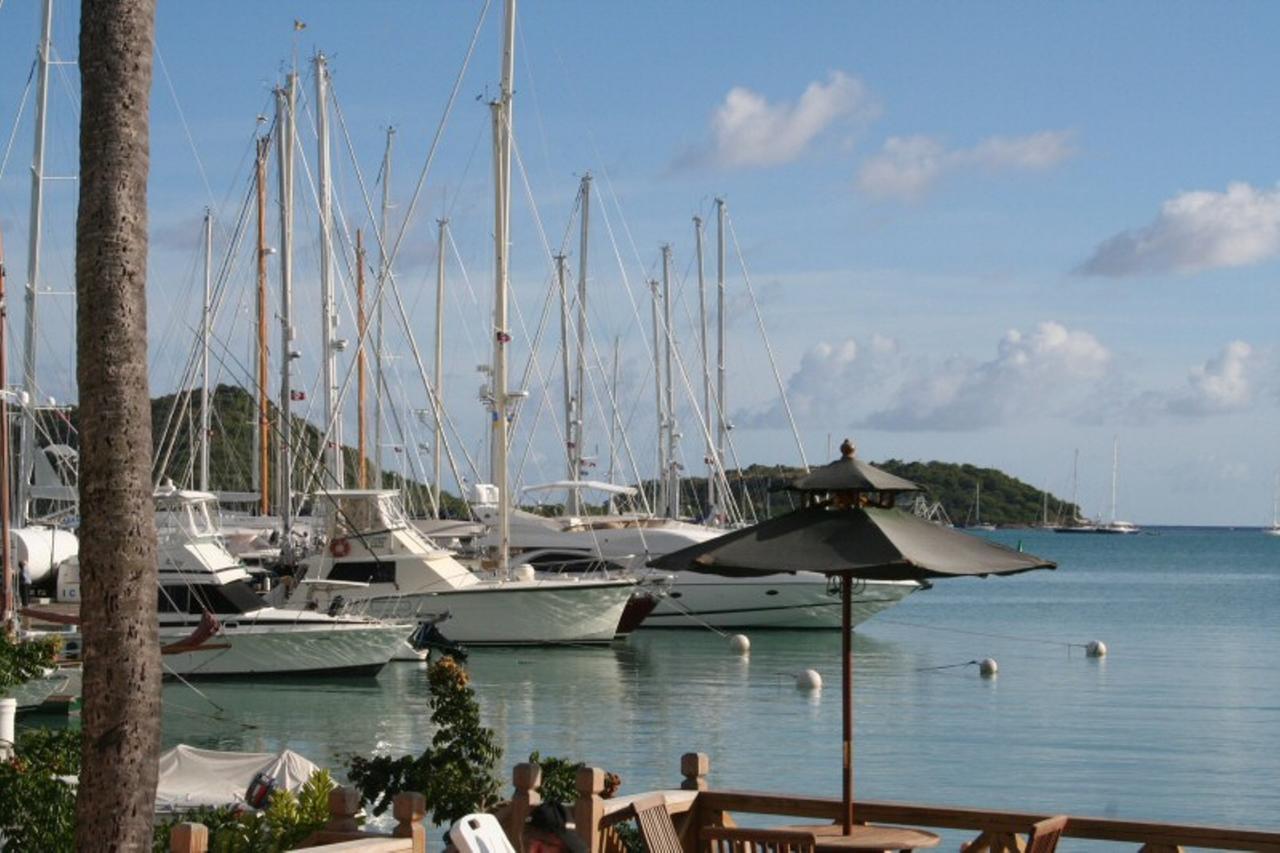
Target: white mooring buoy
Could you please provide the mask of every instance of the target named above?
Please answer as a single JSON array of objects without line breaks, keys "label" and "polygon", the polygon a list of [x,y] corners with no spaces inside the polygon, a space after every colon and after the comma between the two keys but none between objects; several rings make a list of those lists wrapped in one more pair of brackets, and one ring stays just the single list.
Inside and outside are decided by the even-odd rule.
[{"label": "white mooring buoy", "polygon": [[991,658],[986,658],[979,662],[979,672],[982,677],[987,678],[996,676],[998,672],[998,664],[996,660]]},{"label": "white mooring buoy", "polygon": [[1106,657],[1108,649],[1105,643],[1100,640],[1092,640],[1086,646],[1086,654],[1090,657]]},{"label": "white mooring buoy", "polygon": [[797,673],[795,677],[795,685],[797,690],[808,691],[818,691],[822,689],[823,684],[821,675],[816,670],[810,669],[806,669]]},{"label": "white mooring buoy", "polygon": [[750,649],[750,640],[746,635],[740,634],[733,634],[728,639],[729,645],[732,652],[739,655],[745,655],[749,653]]}]

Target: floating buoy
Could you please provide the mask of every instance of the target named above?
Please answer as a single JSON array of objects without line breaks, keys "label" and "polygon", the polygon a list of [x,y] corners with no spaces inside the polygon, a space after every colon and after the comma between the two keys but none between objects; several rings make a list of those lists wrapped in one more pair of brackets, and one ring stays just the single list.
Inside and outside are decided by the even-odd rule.
[{"label": "floating buoy", "polygon": [[728,639],[730,648],[733,653],[741,655],[745,655],[749,653],[750,647],[750,642],[748,636],[741,634],[733,634]]},{"label": "floating buoy", "polygon": [[979,667],[980,675],[985,678],[995,677],[998,672],[998,664],[996,660],[991,658],[986,658],[979,662]]},{"label": "floating buoy", "polygon": [[1090,657],[1103,657],[1107,655],[1107,646],[1103,641],[1097,640],[1092,640],[1086,646],[1086,654]]},{"label": "floating buoy", "polygon": [[822,679],[820,673],[812,669],[806,669],[797,673],[795,677],[795,685],[797,690],[810,691],[817,691],[822,689]]}]

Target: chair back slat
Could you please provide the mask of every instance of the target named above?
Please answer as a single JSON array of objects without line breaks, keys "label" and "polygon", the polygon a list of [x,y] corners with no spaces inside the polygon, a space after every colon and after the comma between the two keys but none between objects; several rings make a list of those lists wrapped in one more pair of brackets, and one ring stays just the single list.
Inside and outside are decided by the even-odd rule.
[{"label": "chair back slat", "polygon": [[813,833],[804,831],[732,827],[703,827],[699,834],[704,853],[815,853],[816,841]]},{"label": "chair back slat", "polygon": [[1026,853],[1054,853],[1059,841],[1063,834],[1068,821],[1067,816],[1056,816],[1033,824],[1026,846]]},{"label": "chair back slat", "polygon": [[634,812],[642,837],[649,853],[683,853],[680,838],[662,795],[654,795],[635,799],[630,807]]}]

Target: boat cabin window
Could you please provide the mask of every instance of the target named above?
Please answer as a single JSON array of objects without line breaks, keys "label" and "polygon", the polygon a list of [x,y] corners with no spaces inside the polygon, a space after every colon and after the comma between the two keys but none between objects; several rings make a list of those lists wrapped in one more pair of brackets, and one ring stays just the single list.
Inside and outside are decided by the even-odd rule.
[{"label": "boat cabin window", "polygon": [[261,609],[266,605],[243,581],[235,581],[222,585],[162,585],[159,590],[158,609],[162,613],[200,614],[207,610],[217,615],[242,615]]},{"label": "boat cabin window", "polygon": [[330,580],[364,583],[396,583],[395,562],[391,560],[380,560],[376,561],[362,561],[336,562],[326,578]]},{"label": "boat cabin window", "polygon": [[205,537],[218,535],[220,531],[220,513],[217,504],[211,500],[183,500],[175,502],[165,502],[158,505],[157,526],[162,533],[181,533],[191,537]]}]

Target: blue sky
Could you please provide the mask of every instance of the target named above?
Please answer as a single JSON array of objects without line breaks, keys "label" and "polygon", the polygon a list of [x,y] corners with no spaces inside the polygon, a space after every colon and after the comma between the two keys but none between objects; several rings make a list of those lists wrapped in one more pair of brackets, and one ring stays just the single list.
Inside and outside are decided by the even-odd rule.
[{"label": "blue sky", "polygon": [[[1275,162],[1280,134],[1271,44],[1280,10],[1263,3],[726,4],[529,2],[520,9],[515,118],[520,159],[513,218],[513,286],[522,312],[535,323],[550,283],[538,222],[554,245],[575,228],[572,198],[584,170],[597,176],[591,247],[591,336],[602,357],[621,338],[623,407],[634,457],[649,476],[654,445],[646,279],[657,274],[659,243],[674,244],[680,358],[696,383],[702,367],[689,319],[696,310],[690,218],[723,196],[810,462],[850,434],[868,458],[946,459],[995,466],[1061,495],[1069,492],[1073,449],[1081,450],[1079,497],[1088,513],[1107,512],[1112,438],[1121,442],[1119,514],[1142,523],[1268,523],[1279,458],[1276,331],[1280,204]],[[270,113],[270,92],[296,54],[310,105],[312,53],[325,51],[352,146],[335,130],[336,197],[351,226],[368,228],[352,158],[374,193],[385,127],[397,127],[392,183],[397,231],[482,7],[479,2],[160,4],[152,122],[151,287],[154,392],[176,388],[198,318],[200,214],[215,207],[221,254],[246,188],[257,115]],[[446,401],[456,427],[455,452],[483,457],[475,365],[487,359],[491,209],[487,98],[496,91],[499,5],[491,7],[396,266],[415,338],[430,359],[436,217],[450,216],[459,257],[451,256]],[[798,462],[736,255],[731,248],[729,401],[739,460]],[[0,7],[0,112],[5,142],[20,119],[0,186],[11,294],[24,282],[32,107],[18,111],[38,36],[37,3],[14,0]],[[314,390],[317,326],[315,214],[299,190],[297,320],[303,340],[300,379]],[[53,295],[42,301],[41,395],[70,399],[69,297]],[[249,247],[243,248],[218,323],[223,381],[239,381],[248,344]],[[43,288],[70,288],[74,183],[50,183]],[[528,482],[561,476],[554,413],[559,387],[530,380],[537,421],[524,474]],[[75,166],[75,68],[63,67],[51,88],[50,174],[73,174]],[[403,329],[388,332],[393,392],[406,410],[426,405]],[[696,416],[681,393],[682,457],[691,471],[702,468]],[[59,56],[75,57],[75,7],[58,10],[55,40]],[[607,456],[607,423],[588,420],[588,445]],[[556,376],[554,342],[537,350],[541,372]],[[524,366],[531,337],[516,330],[515,365]],[[314,131],[302,128],[302,154],[314,170]],[[405,434],[388,441],[414,447],[429,437]],[[592,368],[592,387],[603,387],[605,364]],[[21,300],[11,297],[12,322],[20,329]],[[407,456],[387,448],[388,466]]]}]

